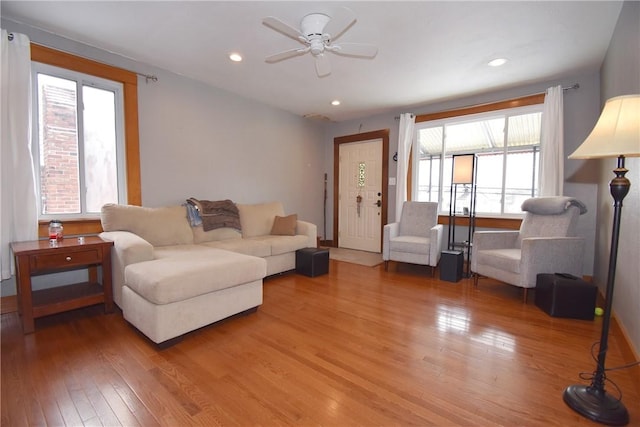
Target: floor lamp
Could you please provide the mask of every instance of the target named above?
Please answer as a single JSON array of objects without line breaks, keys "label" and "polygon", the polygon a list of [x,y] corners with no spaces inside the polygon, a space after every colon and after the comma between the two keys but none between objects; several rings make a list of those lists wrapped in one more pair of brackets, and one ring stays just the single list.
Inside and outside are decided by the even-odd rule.
[{"label": "floor lamp", "polygon": [[[454,250],[458,247],[463,248],[463,253],[466,252],[466,262],[465,277],[470,277],[470,258],[473,234],[475,229],[476,178],[477,176],[477,156],[473,154],[452,155],[452,183],[450,197],[449,224],[448,229],[448,250]],[[457,189],[458,185],[469,185],[469,202],[468,206],[464,207],[463,216],[468,217],[468,233],[467,240],[463,242],[456,242],[455,234],[457,211]]]},{"label": "floor lamp", "polygon": [[621,215],[623,200],[629,191],[630,181],[624,176],[628,171],[625,167],[625,157],[640,156],[640,93],[612,98],[607,101],[600,117],[591,133],[583,143],[569,158],[574,159],[583,159],[617,157],[617,168],[613,171],[615,176],[610,183],[610,192],[614,200],[614,212],[609,265],[606,288],[606,299],[596,369],[590,385],[571,385],[564,390],[563,399],[568,406],[585,417],[597,422],[610,425],[626,425],[630,421],[628,412],[621,400],[605,392],[605,360],[607,351],[609,327],[613,300]]}]

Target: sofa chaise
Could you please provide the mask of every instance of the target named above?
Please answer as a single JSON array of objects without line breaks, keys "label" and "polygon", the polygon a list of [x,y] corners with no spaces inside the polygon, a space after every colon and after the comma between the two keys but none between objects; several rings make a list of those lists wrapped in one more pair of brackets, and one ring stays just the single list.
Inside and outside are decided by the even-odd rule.
[{"label": "sofa chaise", "polygon": [[122,309],[124,318],[155,343],[166,344],[186,333],[236,314],[257,309],[262,303],[262,286],[264,277],[295,269],[295,250],[317,246],[317,229],[315,225],[304,221],[298,221],[295,215],[285,216],[281,202],[237,205],[242,231],[226,227],[205,231],[201,225],[192,228],[187,215],[187,208],[183,205],[156,208],[111,204],[103,206],[101,216],[103,231],[99,236],[115,243],[112,252],[114,302]]}]

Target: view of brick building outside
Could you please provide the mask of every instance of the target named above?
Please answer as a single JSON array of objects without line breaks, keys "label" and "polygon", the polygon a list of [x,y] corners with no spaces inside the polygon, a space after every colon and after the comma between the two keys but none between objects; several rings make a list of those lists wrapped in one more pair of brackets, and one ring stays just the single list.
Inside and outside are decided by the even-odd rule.
[{"label": "view of brick building outside", "polygon": [[76,103],[76,96],[75,91],[62,88],[55,85],[43,85],[40,104],[41,114],[40,178],[42,214],[73,213],[80,213],[79,186],[78,149]]}]

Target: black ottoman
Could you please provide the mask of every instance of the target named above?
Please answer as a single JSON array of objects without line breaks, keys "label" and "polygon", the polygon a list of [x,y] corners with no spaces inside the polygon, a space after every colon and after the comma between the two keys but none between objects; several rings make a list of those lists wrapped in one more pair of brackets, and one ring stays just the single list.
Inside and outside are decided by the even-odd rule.
[{"label": "black ottoman", "polygon": [[296,272],[305,276],[314,277],[320,275],[327,274],[329,269],[329,250],[322,248],[310,248],[301,249],[296,251]]},{"label": "black ottoman", "polygon": [[462,279],[463,271],[464,255],[462,251],[447,251],[441,251],[440,268],[440,280],[451,282],[458,282]]},{"label": "black ottoman", "polygon": [[535,294],[535,304],[551,316],[558,317],[571,318],[587,320],[593,320],[597,295],[597,286],[572,275],[555,273],[557,274],[538,274],[536,283]]}]

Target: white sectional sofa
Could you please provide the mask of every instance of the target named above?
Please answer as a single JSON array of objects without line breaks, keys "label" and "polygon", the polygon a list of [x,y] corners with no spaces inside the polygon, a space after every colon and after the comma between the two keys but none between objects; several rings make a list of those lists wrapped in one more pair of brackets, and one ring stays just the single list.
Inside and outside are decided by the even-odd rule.
[{"label": "white sectional sofa", "polygon": [[[104,239],[115,242],[112,252],[114,302],[122,309],[125,319],[156,343],[162,344],[193,330],[241,312],[253,310],[262,304],[262,282],[264,277],[295,269],[295,250],[317,246],[317,229],[315,225],[292,217],[285,217],[281,202],[271,203],[237,205],[242,231],[229,228],[220,228],[205,232],[201,225],[192,228],[187,217],[187,208],[181,205],[157,208],[110,204],[102,208],[101,219],[104,232],[99,235]],[[273,227],[275,220],[287,221],[290,226],[285,233]]]}]

